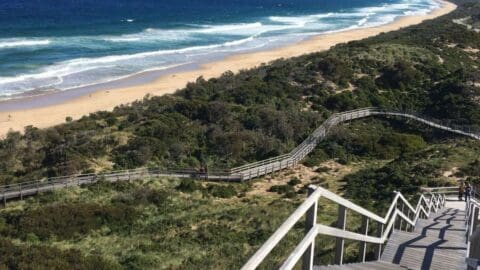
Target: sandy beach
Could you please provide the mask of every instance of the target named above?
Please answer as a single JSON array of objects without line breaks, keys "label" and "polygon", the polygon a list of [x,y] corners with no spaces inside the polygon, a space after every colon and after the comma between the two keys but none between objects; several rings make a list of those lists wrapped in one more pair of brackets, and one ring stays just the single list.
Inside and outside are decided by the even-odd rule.
[{"label": "sandy beach", "polygon": [[279,58],[286,58],[298,56],[304,54],[326,50],[337,44],[354,40],[358,40],[373,36],[383,32],[395,31],[401,28],[421,23],[423,21],[443,15],[455,10],[456,5],[445,1],[440,1],[441,7],[426,15],[404,16],[399,18],[392,23],[381,26],[320,35],[292,45],[271,50],[230,56],[220,61],[205,64],[193,71],[182,72],[162,76],[149,83],[124,88],[101,90],[87,95],[72,99],[60,104],[23,110],[15,110],[0,112],[0,136],[4,136],[10,130],[23,131],[24,127],[30,125],[42,128],[65,122],[67,116],[77,119],[84,115],[101,110],[111,110],[117,105],[129,103],[142,98],[146,95],[161,95],[173,93],[178,89],[183,88],[187,82],[195,81],[198,77],[202,76],[206,79],[219,76],[227,70],[236,72],[242,69],[252,68],[263,63],[267,63]]}]

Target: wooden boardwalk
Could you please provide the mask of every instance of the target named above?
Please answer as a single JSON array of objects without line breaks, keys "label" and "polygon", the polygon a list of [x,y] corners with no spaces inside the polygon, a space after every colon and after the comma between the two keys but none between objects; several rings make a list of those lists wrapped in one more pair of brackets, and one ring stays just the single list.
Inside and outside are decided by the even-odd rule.
[{"label": "wooden boardwalk", "polygon": [[418,221],[413,232],[394,231],[391,236],[383,253],[381,259],[382,261],[400,265],[408,269],[436,269],[440,270],[467,269],[466,261],[467,253],[466,231],[465,220],[465,206],[463,203],[463,209],[447,207],[432,215],[426,220],[422,220]]},{"label": "wooden boardwalk", "polygon": [[316,147],[319,142],[325,138],[333,127],[344,122],[366,117],[373,116],[399,117],[403,119],[410,119],[441,130],[470,137],[474,139],[480,140],[480,134],[473,131],[467,128],[453,127],[445,123],[419,116],[413,113],[403,112],[387,111],[376,108],[365,108],[341,113],[333,114],[325,121],[308,137],[288,154],[282,155],[261,161],[226,170],[209,170],[208,174],[197,172],[191,169],[183,170],[168,170],[156,168],[150,169],[143,168],[99,174],[95,174],[75,175],[37,180],[28,182],[3,186],[0,186],[0,201],[5,202],[10,199],[20,198],[37,194],[41,192],[72,186],[76,186],[94,183],[101,179],[105,181],[113,182],[140,179],[147,177],[162,177],[189,178],[216,181],[244,181],[259,177],[294,166],[300,162]]},{"label": "wooden boardwalk", "polygon": [[344,269],[348,270],[385,269],[390,270],[401,269],[424,270],[446,270],[467,269],[466,259],[467,255],[466,230],[465,221],[465,203],[456,201],[447,201],[446,207],[430,215],[428,219],[419,219],[416,223],[414,230],[410,232],[398,230],[393,231],[390,237],[379,261],[338,265],[318,266],[313,267],[314,270],[335,270]]},{"label": "wooden boardwalk", "polygon": [[[266,258],[285,237],[294,226],[305,216],[305,236],[277,269],[284,270],[297,269],[300,263],[303,270],[311,270],[356,269],[360,270],[377,269],[447,270],[468,269],[480,269],[480,202],[474,192],[466,202],[456,199],[457,187],[446,187],[424,188],[415,208],[406,200],[401,193],[396,192],[388,211],[383,218],[323,188],[311,185],[309,189],[309,196],[284,222],[243,266],[241,270],[253,270],[258,268]],[[317,236],[328,236],[336,238],[334,250],[335,255],[331,265],[322,266],[314,265],[316,255],[315,248]],[[319,224],[316,218],[319,210],[317,203],[320,198],[326,199],[338,205],[338,211],[337,222],[327,225]],[[345,240],[353,241],[358,243],[358,263],[343,263]],[[361,216],[361,227],[353,230],[347,226],[347,210]],[[367,243],[372,249],[373,261],[366,261]],[[372,229],[369,224],[376,224]]]}]

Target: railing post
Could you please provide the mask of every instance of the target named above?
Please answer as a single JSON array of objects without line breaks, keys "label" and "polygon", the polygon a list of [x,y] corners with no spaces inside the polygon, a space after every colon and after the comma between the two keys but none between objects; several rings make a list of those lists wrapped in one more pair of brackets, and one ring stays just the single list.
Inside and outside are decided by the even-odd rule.
[{"label": "railing post", "polygon": [[466,217],[469,217],[465,219],[465,225],[466,225],[468,229],[469,227],[472,215],[471,214],[472,209],[474,206],[474,204],[472,203],[470,203],[470,199],[467,199],[466,208],[467,208],[466,213]]},{"label": "railing post", "polygon": [[[403,218],[399,218],[399,225],[398,229],[401,230],[402,230],[403,224]],[[402,214],[404,214],[404,210],[405,204],[406,203],[402,202],[401,211]]]},{"label": "railing post", "polygon": [[[344,238],[340,237],[336,237],[336,245],[335,260],[335,264],[343,265],[344,245]],[[339,205],[338,210],[337,228],[344,230],[345,230],[346,226],[346,221],[347,209],[343,205]]]},{"label": "railing post", "polygon": [[[382,244],[377,244],[375,248],[374,257],[377,260],[379,260],[381,256],[382,250]],[[378,237],[382,237],[384,228],[384,224],[383,224],[379,222],[377,224],[377,231],[376,236]]]},{"label": "railing post", "polygon": [[470,240],[471,236],[475,230],[476,227],[478,223],[479,208],[477,207],[472,203],[469,208],[470,208],[470,214],[468,217],[468,223],[466,236],[467,250],[467,255],[470,254],[471,242]]},{"label": "railing post", "polygon": [[478,219],[479,217],[480,208],[479,207],[475,207],[475,209],[472,216],[473,216],[472,230],[472,234],[473,232],[479,224],[480,223]]},{"label": "railing post", "polygon": [[[369,218],[366,216],[362,216],[362,218],[361,233],[362,233],[366,236],[368,235],[369,223]],[[361,262],[365,262],[366,252],[367,243],[366,242],[362,242],[361,241],[360,246],[359,254]]]},{"label": "railing post", "polygon": [[[411,220],[414,221],[414,219],[415,213],[409,208],[407,213],[408,213],[407,217]],[[413,226],[411,224],[407,223],[406,226],[406,231],[410,231],[412,230],[413,232]]]},{"label": "railing post", "polygon": [[[315,202],[309,209],[306,213],[305,234],[306,235],[316,224],[317,211],[318,205],[318,201],[315,201]],[[314,248],[315,244],[315,240],[314,239],[303,255],[303,257],[302,270],[313,270]],[[308,189],[308,196],[310,196],[315,190],[314,188],[310,187]]]},{"label": "railing post", "polygon": [[[474,216],[473,213],[475,209],[475,205],[473,203],[469,203],[468,206],[468,211],[466,215],[466,229],[467,227],[466,236],[466,242],[468,245],[469,241],[469,237],[471,234],[473,230],[472,231],[473,220]],[[467,252],[468,254],[468,251]]]}]

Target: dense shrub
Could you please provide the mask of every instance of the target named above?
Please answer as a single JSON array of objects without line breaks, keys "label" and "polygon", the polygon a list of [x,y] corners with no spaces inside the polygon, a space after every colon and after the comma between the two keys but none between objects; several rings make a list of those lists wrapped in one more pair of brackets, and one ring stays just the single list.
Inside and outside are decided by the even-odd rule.
[{"label": "dense shrub", "polygon": [[301,183],[301,180],[296,177],[292,178],[290,181],[289,179],[288,185],[293,186],[295,186]]},{"label": "dense shrub", "polygon": [[127,232],[131,229],[130,227],[135,221],[139,217],[139,213],[132,207],[123,204],[108,206],[104,206],[93,203],[73,203],[69,204],[61,203],[56,203],[38,208],[27,209],[23,211],[10,213],[4,216],[7,226],[5,230],[7,234],[18,236],[16,237],[26,238],[28,234],[34,234],[41,240],[45,240],[51,237],[56,237],[60,239],[65,239],[76,238],[100,228],[106,224],[112,231]]},{"label": "dense shrub", "polygon": [[292,185],[288,185],[289,184],[285,185],[274,185],[269,188],[269,192],[274,192],[280,194],[286,194],[290,192],[294,192],[294,189]]},{"label": "dense shrub", "polygon": [[208,193],[215,197],[224,198],[230,198],[238,195],[237,194],[236,188],[230,185],[208,185],[207,187]]},{"label": "dense shrub", "polygon": [[189,179],[182,179],[180,183],[176,188],[178,190],[183,192],[190,193],[196,191],[200,191],[204,190],[204,188],[201,183],[198,183],[197,181]]},{"label": "dense shrub", "polygon": [[91,255],[89,256],[85,256],[78,251],[73,249],[63,250],[47,246],[35,245],[17,245],[4,238],[0,238],[0,269],[54,269],[58,270],[71,269],[79,270],[84,269],[97,269],[101,270],[122,269],[119,265],[105,260],[100,256]]}]

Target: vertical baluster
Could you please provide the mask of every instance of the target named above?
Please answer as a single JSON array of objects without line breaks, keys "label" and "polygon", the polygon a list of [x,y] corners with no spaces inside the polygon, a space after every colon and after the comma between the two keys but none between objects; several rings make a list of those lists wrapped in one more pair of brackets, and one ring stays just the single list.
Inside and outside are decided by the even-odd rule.
[{"label": "vertical baluster", "polygon": [[466,242],[468,245],[469,241],[469,237],[471,234],[472,230],[471,226],[473,222],[472,223],[473,216],[473,212],[475,207],[473,203],[468,203],[468,211],[466,215],[466,229],[467,227],[466,236]]},{"label": "vertical baluster", "polygon": [[470,200],[468,199],[467,198],[466,209],[466,214],[465,214],[467,218],[465,220],[465,224],[467,227],[467,229],[470,221],[471,213],[470,215],[471,211],[471,206],[472,208],[473,204],[470,204]]},{"label": "vertical baluster", "polygon": [[473,230],[474,232],[476,228],[479,224],[480,223],[478,219],[479,215],[480,209],[479,207],[475,207],[475,209],[472,213],[472,219],[473,223],[472,228],[472,232],[473,234]]},{"label": "vertical baluster", "polygon": [[[309,209],[306,214],[305,236],[316,224],[317,211],[318,205],[318,201],[316,201]],[[302,270],[312,270],[313,266],[314,252],[315,241],[314,239],[303,255],[303,259]],[[308,190],[308,194],[309,196],[316,190],[313,188],[309,187]]]},{"label": "vertical baluster", "polygon": [[471,219],[472,223],[469,228],[469,231],[467,237],[467,253],[469,258],[471,258],[473,254],[472,253],[472,246],[471,248],[472,242],[470,238],[472,234],[475,230],[479,223],[478,219],[479,215],[479,209],[478,207],[474,207],[472,212]]},{"label": "vertical baluster", "polygon": [[[336,245],[335,260],[335,264],[339,264],[339,265],[343,264],[344,243],[344,238],[340,237],[336,237]],[[337,228],[344,230],[345,230],[346,226],[346,220],[347,210],[344,206],[340,205],[339,204],[338,213]]]},{"label": "vertical baluster", "polygon": [[[362,218],[361,233],[362,233],[366,236],[368,236],[369,222],[369,218],[366,216],[362,216]],[[361,241],[360,246],[359,254],[361,262],[365,262],[366,252],[367,244],[366,242],[362,242]]]},{"label": "vertical baluster", "polygon": [[[472,234],[475,228],[474,226],[477,224],[478,224],[478,217],[479,209],[472,203],[469,208],[470,208],[470,215],[468,216],[469,218],[467,229],[467,238],[466,240],[468,244],[469,242],[469,238],[471,234]],[[467,253],[468,255],[468,250]]]},{"label": "vertical baluster", "polygon": [[[399,223],[399,228],[397,229],[402,230],[403,225],[403,221],[404,221],[402,217],[401,216]],[[402,214],[404,214],[404,210],[405,204],[406,203],[402,202],[401,210]]]},{"label": "vertical baluster", "polygon": [[[376,260],[379,260],[382,252],[382,244],[378,244],[375,248],[374,257]],[[377,237],[382,237],[384,226],[385,225],[379,222],[377,224]]]},{"label": "vertical baluster", "polygon": [[[414,222],[414,213],[409,207],[407,214],[408,212],[408,218],[412,221]],[[413,230],[413,226],[409,224],[407,224],[406,227],[406,231],[409,231]]]}]

